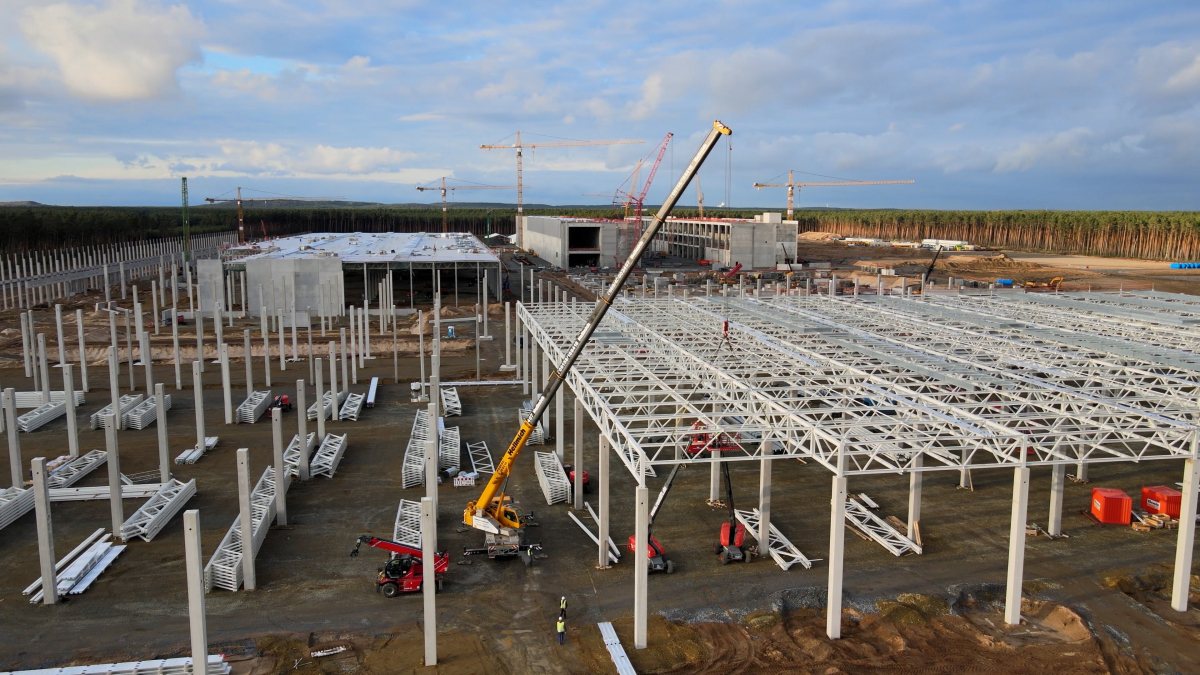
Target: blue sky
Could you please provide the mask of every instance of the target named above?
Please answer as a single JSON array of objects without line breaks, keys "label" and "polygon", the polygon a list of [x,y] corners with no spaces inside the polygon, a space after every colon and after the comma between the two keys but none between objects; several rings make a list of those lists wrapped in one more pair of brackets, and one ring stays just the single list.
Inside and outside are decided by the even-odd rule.
[{"label": "blue sky", "polygon": [[[799,205],[922,208],[1200,209],[1200,6],[1193,2],[924,2],[920,0],[793,2],[422,3],[399,0],[219,1],[98,0],[63,2],[0,1],[0,95],[0,201],[29,199],[53,204],[177,205],[180,176],[188,176],[193,203],[240,186],[279,193],[389,202],[432,201],[437,195],[413,189],[445,176],[481,184],[514,184],[514,152],[480,150],[478,145],[508,142],[514,131],[573,139],[644,139],[645,144],[526,151],[527,203],[606,203],[585,193],[611,193],[668,131],[676,137],[647,201],[658,202],[715,117],[733,127],[734,135],[700,172],[707,205],[784,206],[784,191],[752,188],[792,170],[858,180],[915,179],[913,185],[802,190]],[[456,201],[515,201],[515,190],[459,192]],[[694,188],[681,203],[695,204]]]}]

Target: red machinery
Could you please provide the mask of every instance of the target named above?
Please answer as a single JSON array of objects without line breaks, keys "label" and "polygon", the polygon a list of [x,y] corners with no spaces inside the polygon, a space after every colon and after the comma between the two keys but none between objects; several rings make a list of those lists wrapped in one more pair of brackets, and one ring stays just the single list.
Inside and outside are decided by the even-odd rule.
[{"label": "red machinery", "polygon": [[[664,501],[682,464],[676,464],[673,469],[660,492],[655,504],[649,513],[647,529],[648,539],[647,557],[648,561],[648,570],[652,572],[663,571],[670,575],[674,570],[674,562],[665,558],[665,550],[650,530],[653,525],[656,515]],[[627,544],[628,550],[637,553],[636,534],[629,536]]]},{"label": "red machinery", "polygon": [[[575,479],[575,473],[573,465],[568,463],[563,465],[563,469],[567,476],[573,488]],[[586,471],[582,471],[583,490],[585,493],[589,491],[589,473]]]},{"label": "red machinery", "polygon": [[[376,581],[376,592],[382,591],[385,596],[390,598],[395,597],[402,592],[415,592],[421,590],[423,578],[422,551],[397,542],[362,534],[351,552],[351,557],[357,557],[360,547],[364,544],[396,554],[379,569]],[[449,558],[445,552],[437,551],[435,557],[436,590],[442,590],[443,582],[441,575],[449,570]]]},{"label": "red machinery", "polygon": [[[730,435],[723,432],[715,435],[708,433],[699,433],[692,436],[686,451],[689,455],[694,456],[701,452],[712,451],[724,452],[741,449]],[[706,427],[702,422],[698,421],[692,425],[692,430],[702,430]]]},{"label": "red machinery", "polygon": [[288,395],[281,395],[275,397],[270,407],[273,408],[279,408],[284,412],[289,412],[293,409]]},{"label": "red machinery", "polygon": [[1092,491],[1092,505],[1091,512],[1098,521],[1105,524],[1129,525],[1131,521],[1131,513],[1132,501],[1130,497],[1120,489],[1096,487]]}]

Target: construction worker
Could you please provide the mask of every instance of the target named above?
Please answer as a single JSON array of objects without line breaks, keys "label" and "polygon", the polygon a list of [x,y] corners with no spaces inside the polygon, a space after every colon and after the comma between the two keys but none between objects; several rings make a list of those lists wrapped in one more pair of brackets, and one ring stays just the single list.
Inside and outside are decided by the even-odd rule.
[{"label": "construction worker", "polygon": [[567,602],[565,596],[562,596],[560,600],[560,618],[566,619]]},{"label": "construction worker", "polygon": [[565,617],[561,615],[557,621],[556,629],[557,628],[558,643],[561,645],[564,643],[565,629]]}]

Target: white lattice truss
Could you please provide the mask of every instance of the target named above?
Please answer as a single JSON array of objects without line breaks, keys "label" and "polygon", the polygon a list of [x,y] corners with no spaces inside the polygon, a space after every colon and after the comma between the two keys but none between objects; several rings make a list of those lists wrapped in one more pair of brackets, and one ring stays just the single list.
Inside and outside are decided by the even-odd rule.
[{"label": "white lattice truss", "polygon": [[[1200,330],[1186,321],[1153,323],[1147,311],[1122,310],[1120,317],[1103,314],[1110,305],[1085,298],[1009,293],[1003,297],[947,295],[924,300],[869,296],[782,296],[766,300],[724,298],[618,299],[565,380],[633,475],[659,464],[712,462],[710,452],[687,453],[693,439],[731,438],[739,447],[722,449],[719,460],[754,460],[773,450],[775,457],[799,457],[847,475],[1006,467],[1195,457],[1200,371]],[[518,307],[518,313],[554,362],[561,362],[591,311],[591,306],[549,303]],[[1138,331],[1125,329],[1138,315]]]},{"label": "white lattice truss", "polygon": [[[205,586],[207,591],[217,588],[235,592],[241,587],[243,580],[242,558],[243,546],[239,514],[234,520],[227,533],[205,567]],[[276,514],[275,489],[276,485],[274,469],[268,465],[250,495],[252,538],[252,555],[256,556]]]},{"label": "white lattice truss", "polygon": [[255,390],[237,408],[235,412],[235,422],[252,424],[256,422],[263,413],[270,405],[272,401],[271,390]]},{"label": "white lattice truss", "polygon": [[119,535],[124,542],[138,536],[149,543],[167,523],[196,493],[196,483],[194,478],[186,483],[173,479],[163,484],[155,494],[122,524]]},{"label": "white lattice truss", "polygon": [[[333,409],[332,393],[326,390],[322,397],[324,405],[326,419],[332,419]],[[307,416],[309,420],[317,420],[318,403],[315,401],[308,407]],[[339,404],[346,400],[346,391],[338,391],[338,400]]]},{"label": "white lattice truss", "polygon": [[468,452],[472,465],[472,470],[476,473],[485,474],[492,474],[495,470],[492,457],[485,441],[473,443],[467,443]]},{"label": "white lattice truss", "polygon": [[31,411],[21,415],[17,419],[18,429],[22,432],[29,433],[66,414],[66,405],[65,401],[47,403],[39,406]]},{"label": "white lattice truss", "polygon": [[100,466],[107,462],[107,451],[94,449],[86,453],[60,465],[52,471],[47,479],[47,486],[51,489],[69,487]]},{"label": "white lattice truss", "polygon": [[346,398],[344,403],[341,407],[339,415],[339,420],[348,420],[357,421],[363,407],[365,395],[360,393],[350,393]]},{"label": "white lattice truss", "polygon": [[[296,434],[285,449],[283,457],[284,464],[289,476],[299,477],[299,465],[302,454],[301,442],[298,434]],[[316,442],[316,432],[309,432],[303,447],[303,456],[307,458],[311,452]]]},{"label": "white lattice truss", "polygon": [[846,501],[846,522],[847,526],[853,527],[881,545],[895,556],[900,556],[910,552],[922,554],[922,548],[890,524],[873,513],[865,506],[852,497]]},{"label": "white lattice truss", "polygon": [[[126,428],[140,430],[145,428],[157,420],[157,400],[155,396],[150,396],[135,406],[128,412],[123,415],[123,423]],[[172,400],[170,395],[164,395],[165,410],[170,410],[172,406]]]},{"label": "white lattice truss", "polygon": [[[768,550],[769,554],[783,570],[787,570],[797,562],[807,569],[811,569],[812,563],[798,548],[779,531],[775,524],[770,523],[769,545]],[[737,518],[745,527],[748,534],[757,540],[761,515],[759,510],[755,508],[750,510],[736,510],[735,513]],[[759,542],[760,554],[762,550],[762,543]]]},{"label": "white lattice truss", "polygon": [[32,489],[9,487],[0,490],[0,529],[4,528],[30,511],[34,508],[34,493]]},{"label": "white lattice truss", "polygon": [[[118,415],[122,416],[142,402],[145,398],[143,394],[128,394],[121,395],[118,401],[119,405]],[[108,415],[112,414],[112,404],[110,403],[91,415],[90,421],[91,429],[94,430],[106,428]]]},{"label": "white lattice truss", "polygon": [[425,450],[424,445],[428,432],[428,413],[424,410],[417,410],[412,428],[403,459],[401,480],[403,489],[424,485],[424,466]]},{"label": "white lattice truss", "polygon": [[310,465],[310,476],[318,476],[333,477],[347,447],[347,434],[337,435],[327,433],[320,446],[312,458]]},{"label": "white lattice truss", "polygon": [[415,549],[421,549],[420,501],[400,500],[394,525],[392,540]]},{"label": "white lattice truss", "polygon": [[534,452],[534,466],[537,479],[549,506],[570,499],[571,489],[571,484],[555,452]]},{"label": "white lattice truss", "polygon": [[441,387],[441,398],[443,414],[447,417],[454,416],[462,416],[462,404],[456,387]]}]

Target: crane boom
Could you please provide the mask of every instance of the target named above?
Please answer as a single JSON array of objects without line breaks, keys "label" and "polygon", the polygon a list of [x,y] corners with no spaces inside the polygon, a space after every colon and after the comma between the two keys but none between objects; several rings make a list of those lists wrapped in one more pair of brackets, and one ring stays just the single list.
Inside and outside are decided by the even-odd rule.
[{"label": "crane boom", "polygon": [[722,135],[729,135],[733,132],[719,120],[714,122],[707,136],[654,217],[653,222],[638,241],[606,292],[599,299],[589,319],[568,351],[562,363],[548,374],[546,386],[535,407],[506,449],[493,474],[478,499],[467,504],[464,513],[464,524],[492,534],[510,534],[519,531],[523,523],[507,515],[514,512],[506,510],[503,486],[511,473],[513,464],[563,381],[565,373],[569,371],[585,347],[640,258],[674,207],[680,197]]},{"label": "crane boom", "polygon": [[517,186],[486,186],[482,185],[468,186],[446,186],[446,177],[442,177],[440,186],[415,186],[418,191],[440,190],[441,195],[443,219],[443,233],[448,232],[447,197],[447,192],[457,190],[507,189],[515,188]]},{"label": "crane boom", "polygon": [[896,184],[913,184],[914,180],[887,180],[865,181],[854,181],[846,180],[830,182],[794,182],[793,177],[794,170],[788,170],[788,182],[780,184],[753,183],[753,187],[760,189],[766,187],[787,187],[787,218],[792,220],[794,212],[794,195],[797,190],[804,187],[883,185]]}]

